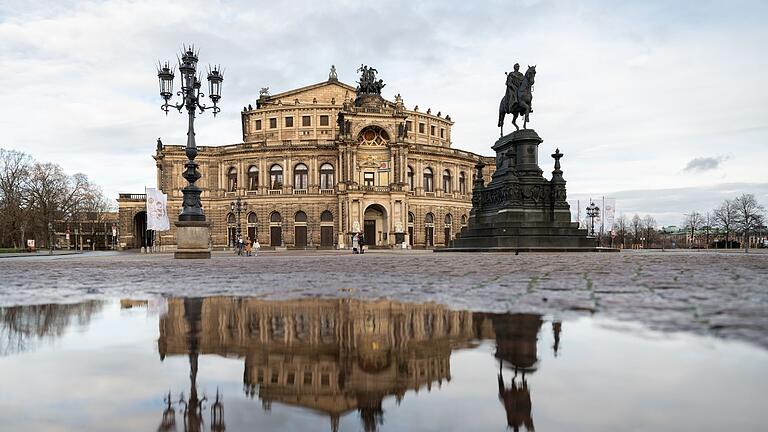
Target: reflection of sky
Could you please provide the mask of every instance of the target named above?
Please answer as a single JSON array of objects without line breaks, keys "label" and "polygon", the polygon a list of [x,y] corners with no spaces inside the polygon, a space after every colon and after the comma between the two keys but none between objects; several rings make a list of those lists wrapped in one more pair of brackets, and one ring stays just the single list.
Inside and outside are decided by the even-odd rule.
[{"label": "reflection of sky", "polygon": [[[767,419],[768,352],[745,344],[683,334],[659,334],[635,325],[592,319],[563,323],[560,354],[555,358],[552,351],[553,339],[549,321],[543,325],[539,337],[539,370],[527,376],[533,405],[533,420],[537,430],[611,431],[622,430],[759,430]],[[161,362],[157,351],[158,321],[144,309],[120,310],[117,302],[108,305],[86,328],[71,328],[52,346],[0,358],[0,430],[156,430],[162,416],[164,393],[189,394],[189,365],[187,356],[171,356]],[[451,357],[451,381],[432,385],[432,390],[409,391],[398,406],[394,397],[385,398],[383,431],[424,430],[436,431],[467,430],[505,430],[506,416],[498,395],[496,376],[498,369],[494,341],[487,341],[475,348],[454,351]],[[218,387],[223,392],[227,430],[285,430],[330,431],[330,419],[314,412],[274,403],[270,412],[263,411],[259,398],[247,399],[243,392],[244,359],[200,356],[198,390],[212,399]],[[341,418],[340,430],[361,430],[361,423],[356,412]],[[512,372],[504,370],[505,383],[510,383]],[[210,407],[204,409],[207,428]],[[181,426],[181,416],[177,413],[177,425]]]}]

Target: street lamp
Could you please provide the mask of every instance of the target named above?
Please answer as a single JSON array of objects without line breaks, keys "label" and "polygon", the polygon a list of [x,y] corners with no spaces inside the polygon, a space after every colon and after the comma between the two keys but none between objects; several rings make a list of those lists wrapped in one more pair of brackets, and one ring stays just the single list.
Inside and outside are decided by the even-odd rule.
[{"label": "street lamp", "polygon": [[50,248],[49,255],[53,255],[54,249],[53,230],[53,226],[52,222],[48,222],[48,226],[49,238]]},{"label": "street lamp", "polygon": [[241,201],[242,200],[238,197],[236,201],[231,201],[230,207],[231,211],[236,213],[237,222],[236,229],[236,238],[239,246],[239,241],[241,237],[241,212],[247,210],[247,202]]},{"label": "street lamp", "polygon": [[209,238],[208,232],[202,233],[209,229],[202,207],[200,197],[202,189],[194,184],[201,177],[195,157],[198,153],[195,140],[194,121],[196,112],[199,108],[201,114],[206,110],[212,110],[214,117],[221,111],[217,104],[221,97],[221,87],[223,80],[221,66],[208,67],[209,98],[214,106],[206,106],[199,102],[206,95],[201,91],[202,83],[202,75],[197,75],[198,51],[191,45],[182,49],[181,57],[178,61],[178,70],[180,74],[181,90],[176,94],[182,98],[181,103],[169,103],[173,93],[173,83],[176,69],[167,62],[158,65],[158,75],[160,94],[164,101],[160,108],[167,114],[170,108],[176,108],[180,113],[186,108],[188,116],[187,142],[185,152],[187,159],[182,177],[189,183],[182,189],[183,195],[182,211],[178,218],[177,243],[180,247],[174,257],[179,258],[210,258],[210,249],[206,243],[199,240]]},{"label": "street lamp", "polygon": [[590,218],[591,222],[591,236],[595,237],[594,224],[595,218],[597,218],[599,214],[600,208],[593,203],[595,202],[590,202],[590,205],[586,207],[587,216]]},{"label": "street lamp", "polygon": [[179,217],[179,221],[205,221],[200,199],[201,189],[194,184],[201,176],[198,170],[198,165],[194,160],[197,155],[194,127],[195,112],[199,108],[201,115],[205,110],[212,109],[215,117],[221,110],[217,105],[221,97],[221,86],[223,77],[219,66],[209,67],[208,79],[209,85],[209,99],[214,103],[211,107],[201,104],[200,99],[206,96],[201,91],[201,76],[196,75],[198,53],[193,46],[183,48],[178,70],[181,74],[181,90],[176,94],[182,97],[182,101],[177,104],[170,104],[169,101],[173,94],[173,85],[175,68],[171,68],[168,62],[158,68],[158,75],[161,97],[165,100],[161,108],[167,114],[170,107],[175,108],[180,112],[186,107],[188,118],[188,126],[186,150],[187,161],[184,165],[186,169],[182,175],[188,182],[188,185],[183,188],[183,208]]}]

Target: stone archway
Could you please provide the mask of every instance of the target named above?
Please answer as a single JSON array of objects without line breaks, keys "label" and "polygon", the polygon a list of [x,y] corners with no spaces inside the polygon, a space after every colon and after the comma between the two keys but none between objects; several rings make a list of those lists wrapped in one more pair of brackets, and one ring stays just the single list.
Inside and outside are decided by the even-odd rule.
[{"label": "stone archway", "polygon": [[133,221],[134,243],[134,247],[138,248],[151,247],[154,239],[153,232],[147,230],[147,215],[146,211],[140,211],[134,215]]},{"label": "stone archway", "polygon": [[388,213],[385,207],[380,204],[370,204],[365,209],[363,216],[363,231],[365,238],[365,244],[369,246],[387,246],[389,243],[388,236],[389,230]]}]

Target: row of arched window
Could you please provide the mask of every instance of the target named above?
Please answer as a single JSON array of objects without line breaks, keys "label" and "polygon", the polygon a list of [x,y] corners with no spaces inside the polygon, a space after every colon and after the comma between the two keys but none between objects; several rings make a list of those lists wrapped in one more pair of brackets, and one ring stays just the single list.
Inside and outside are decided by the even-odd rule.
[{"label": "row of arched window", "polygon": [[[334,218],[332,212],[326,210],[321,213],[320,218],[320,222],[333,222]],[[294,216],[294,222],[308,222],[308,215],[303,211],[297,211]],[[281,214],[277,211],[273,211],[270,215],[270,223],[280,223],[283,219]],[[250,225],[258,224],[257,214],[251,211],[247,216],[247,223]],[[236,218],[234,213],[229,213],[227,216],[227,224],[232,225],[236,224]]]},{"label": "row of arched window", "polygon": [[[432,170],[429,166],[423,169],[423,188],[425,192],[434,192],[434,175]],[[444,193],[453,193],[453,178],[451,172],[447,169],[443,171],[442,185]],[[466,173],[461,171],[458,178],[459,188],[458,192],[462,194],[467,194]],[[410,190],[414,190],[415,186],[415,173],[412,167],[408,165],[407,170],[407,178]]]},{"label": "row of arched window", "polygon": [[[293,174],[294,178],[293,187],[296,189],[308,189],[309,168],[303,163],[299,163],[294,166]],[[333,189],[335,186],[334,176],[335,172],[333,165],[329,163],[325,163],[320,166],[320,176],[319,181],[321,189]],[[281,189],[284,181],[283,168],[280,164],[273,164],[269,170],[269,189]],[[248,168],[247,175],[247,190],[258,190],[259,184],[259,168],[253,165]],[[227,190],[233,192],[237,190],[238,186],[238,175],[237,168],[231,167],[228,171],[227,175],[228,183]]]},{"label": "row of arched window", "polygon": [[[320,218],[320,222],[333,222],[334,218],[332,212],[326,210],[321,213]],[[294,216],[294,222],[307,222],[308,218],[306,213],[302,211],[297,211]],[[273,211],[270,215],[270,222],[282,222],[282,216],[278,211]],[[258,224],[256,213],[250,212],[247,216],[247,224]],[[425,214],[425,224],[429,224],[434,225],[435,218],[432,212]],[[449,213],[444,216],[444,225],[452,225],[453,219],[452,215]],[[236,223],[236,219],[234,213],[229,213],[227,217],[227,223],[231,225]],[[414,223],[415,217],[413,213],[409,211],[408,216],[408,222],[410,226]],[[467,224],[467,215],[462,215],[460,219],[462,227]]]},{"label": "row of arched window", "polygon": [[[425,224],[429,224],[434,225],[434,215],[431,213],[427,213],[425,216]],[[453,221],[452,215],[450,213],[445,215],[444,222],[445,225],[452,225]],[[413,213],[409,211],[408,216],[408,221],[409,225],[413,225],[415,217]],[[462,227],[467,224],[467,215],[462,215],[460,219]]]}]

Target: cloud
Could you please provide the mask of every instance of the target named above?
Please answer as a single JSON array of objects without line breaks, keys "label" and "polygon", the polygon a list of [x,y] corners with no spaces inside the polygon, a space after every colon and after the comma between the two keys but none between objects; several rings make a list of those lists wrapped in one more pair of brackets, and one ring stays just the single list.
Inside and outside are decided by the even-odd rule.
[{"label": "cloud", "polygon": [[[570,191],[706,186],[712,179],[681,172],[680,165],[692,155],[720,153],[727,138],[729,163],[740,168],[728,173],[729,182],[765,182],[758,155],[768,141],[768,87],[761,84],[768,62],[763,41],[768,39],[768,3],[745,1],[729,9],[716,2],[684,1],[677,2],[519,1],[360,2],[355,0],[270,2],[227,1],[214,3],[198,0],[37,1],[5,0],[0,7],[0,95],[0,113],[1,147],[22,150],[43,161],[57,161],[69,172],[84,172],[114,197],[119,192],[140,191],[156,182],[152,154],[158,136],[167,144],[185,143],[185,117],[160,113],[155,61],[174,57],[181,43],[193,42],[201,48],[201,63],[220,63],[226,67],[221,116],[202,115],[195,127],[200,146],[236,144],[241,138],[239,108],[254,102],[261,87],[269,86],[276,93],[325,80],[331,63],[336,65],[341,81],[354,85],[360,62],[375,66],[386,83],[385,98],[401,93],[408,107],[418,106],[449,114],[456,123],[452,130],[453,147],[487,155],[499,132],[496,126],[498,103],[504,92],[504,74],[514,63],[539,65],[531,125],[543,138],[541,168],[552,167],[548,156],[557,146],[567,155],[563,162]],[[514,22],[514,36],[505,30]]]},{"label": "cloud", "polygon": [[724,161],[729,158],[726,156],[720,156],[716,157],[703,157],[695,158],[689,161],[683,171],[692,172],[703,172],[717,169]]}]

